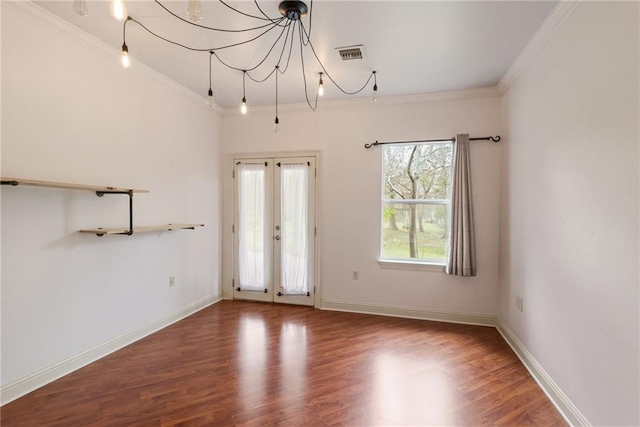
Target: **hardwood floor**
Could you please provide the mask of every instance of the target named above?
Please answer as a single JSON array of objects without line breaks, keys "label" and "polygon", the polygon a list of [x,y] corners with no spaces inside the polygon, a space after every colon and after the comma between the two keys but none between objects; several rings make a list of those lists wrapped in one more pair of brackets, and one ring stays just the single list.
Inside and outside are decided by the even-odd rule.
[{"label": "hardwood floor", "polygon": [[1,411],[1,426],[191,426],[204,425],[227,426],[340,426],[391,425],[401,426],[446,425],[565,425],[564,421],[512,351],[494,328],[316,310],[304,307],[233,301],[223,301],[4,406]]}]

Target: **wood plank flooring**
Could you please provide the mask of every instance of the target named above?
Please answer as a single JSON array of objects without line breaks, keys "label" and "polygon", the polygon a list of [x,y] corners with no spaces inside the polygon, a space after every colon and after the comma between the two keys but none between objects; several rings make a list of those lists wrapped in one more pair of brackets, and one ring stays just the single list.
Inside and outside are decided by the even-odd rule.
[{"label": "wood plank flooring", "polygon": [[305,307],[234,301],[223,301],[6,405],[1,410],[1,426],[313,426],[542,425],[546,426],[565,425],[563,419],[494,328],[316,310]]}]

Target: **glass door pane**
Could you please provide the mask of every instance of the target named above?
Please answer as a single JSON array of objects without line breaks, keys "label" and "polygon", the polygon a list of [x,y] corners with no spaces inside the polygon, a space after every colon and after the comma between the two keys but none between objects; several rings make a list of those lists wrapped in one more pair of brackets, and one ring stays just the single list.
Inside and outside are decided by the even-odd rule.
[{"label": "glass door pane", "polygon": [[305,164],[282,164],[281,181],[281,257],[281,284],[285,295],[302,295],[308,293],[308,186],[308,172],[309,166]]},{"label": "glass door pane", "polygon": [[237,257],[236,268],[237,272],[234,293],[234,298],[266,300],[272,296],[270,291],[271,283],[270,275],[271,251],[270,237],[271,223],[271,191],[271,173],[268,161],[252,160],[236,163],[235,173],[236,181],[236,253]]},{"label": "glass door pane", "polygon": [[276,290],[274,301],[297,304],[313,305],[314,296],[313,275],[313,240],[314,230],[313,205],[315,197],[315,179],[310,179],[315,173],[315,163],[313,158],[298,158],[296,159],[276,159],[275,175],[276,179],[274,191],[275,201],[274,223],[276,228],[277,237],[274,241],[274,267]]}]

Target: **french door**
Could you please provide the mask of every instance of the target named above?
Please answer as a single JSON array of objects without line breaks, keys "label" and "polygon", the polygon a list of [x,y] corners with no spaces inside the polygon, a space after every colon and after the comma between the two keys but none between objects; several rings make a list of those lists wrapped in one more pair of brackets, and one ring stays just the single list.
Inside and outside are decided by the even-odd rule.
[{"label": "french door", "polygon": [[313,305],[315,286],[315,157],[298,157],[294,158],[262,158],[234,160],[234,261],[234,298],[262,301],[306,305]]}]

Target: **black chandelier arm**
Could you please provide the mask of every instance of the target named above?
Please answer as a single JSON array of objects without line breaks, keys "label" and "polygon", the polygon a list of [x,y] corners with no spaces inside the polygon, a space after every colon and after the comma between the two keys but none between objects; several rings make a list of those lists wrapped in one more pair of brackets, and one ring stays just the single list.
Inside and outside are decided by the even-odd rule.
[{"label": "black chandelier arm", "polygon": [[[288,29],[292,23],[288,23],[283,29],[279,36],[273,44],[265,56],[258,64],[251,68],[246,69],[238,67],[233,66],[227,63],[221,59],[218,55],[214,53],[221,64],[225,66],[230,69],[238,71],[242,71],[248,74],[251,79],[255,81],[249,73],[246,72],[253,71],[262,65],[271,54],[273,50],[278,43],[286,29],[288,34],[289,33]],[[283,50],[286,45],[286,38],[285,40],[285,45],[283,45]]]},{"label": "black chandelier arm", "polygon": [[175,41],[171,40],[156,33],[151,30],[139,21],[133,18],[129,17],[128,19],[134,22],[140,26],[146,31],[152,35],[164,41],[169,43],[183,48],[188,50],[201,52],[208,51],[212,51],[221,50],[249,43],[256,40],[264,35],[278,26],[277,24],[270,24],[270,28],[256,36],[250,39],[240,42],[235,43],[228,45],[218,47],[208,48],[197,48],[191,47]]},{"label": "black chandelier arm", "polygon": [[174,17],[190,25],[200,28],[208,30],[221,32],[236,33],[252,31],[264,28],[269,26],[273,23],[280,24],[287,17],[281,17],[280,19],[276,19],[272,20],[272,22],[256,27],[238,30],[216,28],[203,25],[193,22],[189,20],[185,19],[172,11],[164,5],[158,0],[153,0],[168,13]]},{"label": "black chandelier arm", "polygon": [[361,88],[357,90],[352,92],[344,90],[330,75],[320,60],[312,44],[309,39],[309,35],[308,35],[304,26],[301,21],[300,25],[303,31],[309,41],[308,46],[310,46],[313,53],[318,63],[322,69],[325,74],[334,85],[342,92],[347,95],[354,95],[359,93],[363,91],[368,85],[376,73],[372,72],[367,80]]},{"label": "black chandelier arm", "polygon": [[249,14],[241,11],[231,6],[224,1],[223,0],[219,0],[220,2],[221,3],[230,9],[238,13],[252,18],[257,19],[268,21],[272,21],[272,19],[267,17],[267,18],[262,17]]},{"label": "black chandelier arm", "polygon": [[311,105],[308,95],[307,83],[305,71],[304,60],[303,38],[302,31],[302,24],[299,30],[300,44],[301,64],[304,87],[305,98],[308,105],[312,111],[316,111],[317,107],[317,96],[316,99],[315,106]]},{"label": "black chandelier arm", "polygon": [[277,65],[281,65],[282,57],[286,48],[287,40],[289,38],[290,32],[292,33],[289,45],[290,46],[286,64],[284,69],[282,72],[278,67],[278,72],[283,75],[287,70],[288,69],[292,53],[294,40],[293,33],[295,33],[295,29],[296,21],[293,21],[293,25],[292,30],[287,32],[287,36],[284,43]]},{"label": "black chandelier arm", "polygon": [[268,16],[263,10],[258,3],[257,0],[254,0],[254,4],[255,4],[257,8],[263,16],[267,19],[271,21],[275,21],[278,20],[277,18],[275,19]]},{"label": "black chandelier arm", "polygon": [[306,43],[303,41],[304,46],[307,46],[309,43],[312,30],[312,22],[313,4],[313,0],[310,1],[309,14],[309,31]]}]

